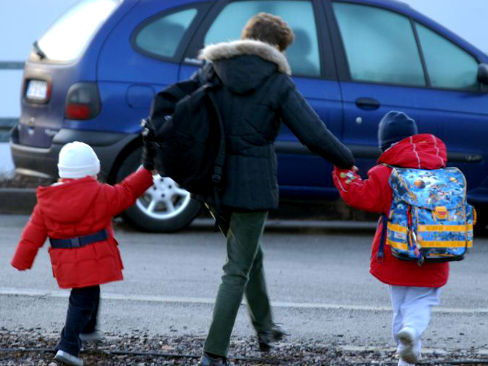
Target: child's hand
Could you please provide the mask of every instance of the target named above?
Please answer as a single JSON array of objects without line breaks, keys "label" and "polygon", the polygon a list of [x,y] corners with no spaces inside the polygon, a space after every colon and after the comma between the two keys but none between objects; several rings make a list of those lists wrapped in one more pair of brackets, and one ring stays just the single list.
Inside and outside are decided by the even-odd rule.
[{"label": "child's hand", "polygon": [[351,169],[351,170],[346,171],[342,171],[338,174],[341,179],[345,179],[345,183],[348,184],[349,184],[353,181],[358,178],[356,174],[356,173],[358,170],[359,169],[355,166],[354,165]]}]

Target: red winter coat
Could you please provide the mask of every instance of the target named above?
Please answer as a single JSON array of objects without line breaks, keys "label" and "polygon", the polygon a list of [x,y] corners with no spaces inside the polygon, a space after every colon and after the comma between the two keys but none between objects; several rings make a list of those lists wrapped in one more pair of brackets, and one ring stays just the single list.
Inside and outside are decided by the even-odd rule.
[{"label": "red winter coat", "polygon": [[[402,140],[384,152],[378,160],[378,164],[368,171],[368,179],[363,180],[354,172],[355,179],[351,180],[347,177],[340,177],[341,172],[347,173],[348,171],[335,168],[333,174],[333,180],[342,197],[347,204],[355,208],[367,211],[388,214],[391,206],[393,193],[388,181],[391,173],[391,168],[380,164],[385,164],[408,168],[435,169],[445,167],[447,159],[446,147],[440,139],[430,134],[418,134]],[[415,261],[403,261],[394,257],[389,246],[385,244],[384,249],[384,257],[381,261],[377,259],[377,252],[379,247],[382,228],[381,222],[376,231],[373,242],[370,266],[370,273],[381,281],[387,284],[401,286],[434,287],[440,287],[446,284],[449,272],[449,263],[424,263],[420,268]]]},{"label": "red winter coat", "polygon": [[47,237],[58,239],[66,239],[95,233],[103,229],[107,230],[109,236],[106,240],[89,244],[79,248],[63,249],[49,248],[53,272],[60,288],[75,288],[92,286],[123,279],[122,272],[123,266],[111,224],[112,217],[134,204],[136,198],[151,186],[153,182],[151,172],[145,169],[141,169],[125,179],[119,184],[113,186],[101,183],[91,177],[65,181],[63,183],[37,189],[37,204],[29,221],[25,227],[11,263],[16,269],[23,270],[31,268],[37,252],[43,245]]}]

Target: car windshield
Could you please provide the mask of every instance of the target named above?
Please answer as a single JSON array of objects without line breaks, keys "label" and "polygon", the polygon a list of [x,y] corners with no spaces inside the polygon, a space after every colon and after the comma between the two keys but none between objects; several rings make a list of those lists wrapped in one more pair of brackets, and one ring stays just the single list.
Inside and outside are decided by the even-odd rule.
[{"label": "car windshield", "polygon": [[72,8],[54,23],[36,44],[38,50],[41,50],[47,59],[55,61],[64,62],[72,61],[79,57],[98,29],[123,0],[83,0]]}]

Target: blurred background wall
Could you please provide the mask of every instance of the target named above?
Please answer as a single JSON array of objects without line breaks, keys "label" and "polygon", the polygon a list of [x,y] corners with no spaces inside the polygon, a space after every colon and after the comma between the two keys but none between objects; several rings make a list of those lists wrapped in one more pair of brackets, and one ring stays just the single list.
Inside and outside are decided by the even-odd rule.
[{"label": "blurred background wall", "polygon": [[20,93],[23,63],[29,54],[33,41],[39,38],[56,19],[79,0],[0,0],[0,80],[2,87],[0,91],[0,177],[12,175],[13,166],[7,141],[9,127],[20,117]]}]

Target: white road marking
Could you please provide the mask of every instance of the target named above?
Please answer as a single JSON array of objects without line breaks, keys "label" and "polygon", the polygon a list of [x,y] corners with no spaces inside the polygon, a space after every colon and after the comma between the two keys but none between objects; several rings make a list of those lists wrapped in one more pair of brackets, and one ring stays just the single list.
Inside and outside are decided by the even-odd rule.
[{"label": "white road marking", "polygon": [[[366,346],[342,345],[337,345],[336,347],[346,352],[375,352],[379,351],[394,352],[396,351],[396,347],[388,347]],[[447,350],[441,349],[428,348],[422,347],[422,355],[428,355],[426,354],[435,355],[449,355],[449,352]],[[482,350],[477,350],[477,354],[481,354]]]},{"label": "white road marking", "polygon": [[[200,304],[208,304],[213,305],[215,301],[211,298],[185,297],[156,296],[152,295],[131,295],[102,292],[101,297],[105,300],[142,302],[167,303]],[[345,310],[375,312],[391,312],[391,306],[372,306],[364,305],[342,304],[312,303],[286,302],[272,302],[272,307],[283,308],[310,309],[337,310]],[[48,298],[65,298],[69,297],[69,290],[44,290],[21,288],[12,288],[0,287],[0,296],[18,296]],[[448,314],[488,314],[488,308],[458,308],[434,307],[432,312]]]}]

